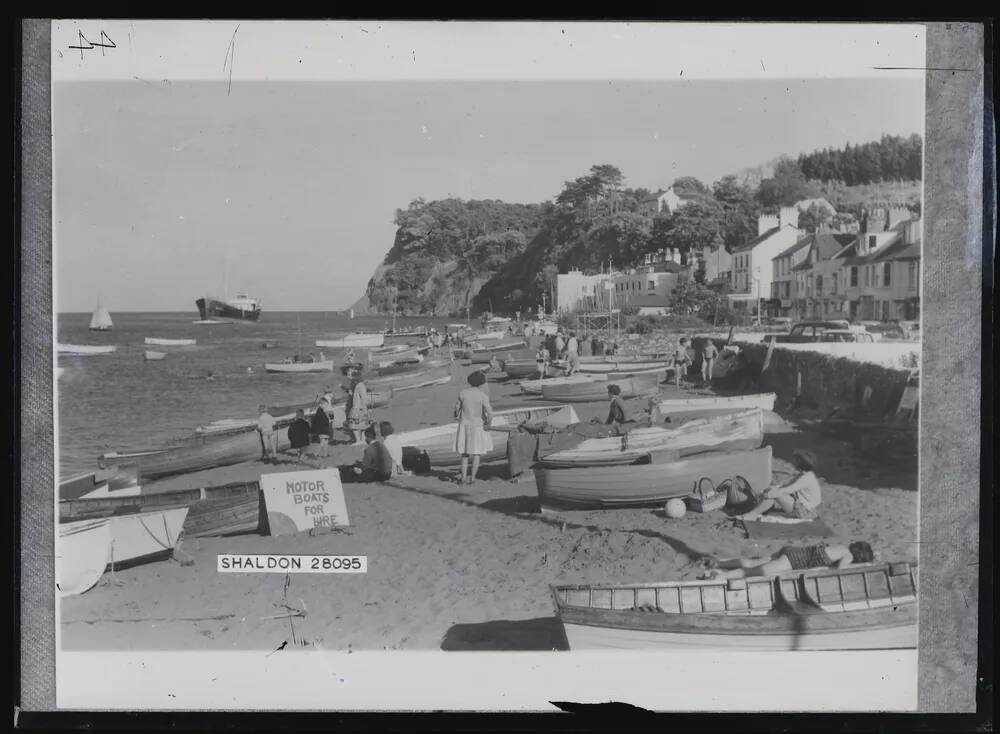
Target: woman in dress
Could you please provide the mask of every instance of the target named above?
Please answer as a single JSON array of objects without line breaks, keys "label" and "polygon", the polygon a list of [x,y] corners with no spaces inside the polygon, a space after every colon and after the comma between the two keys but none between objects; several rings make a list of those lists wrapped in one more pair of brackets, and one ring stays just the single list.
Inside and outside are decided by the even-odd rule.
[{"label": "woman in dress", "polygon": [[736,579],[757,576],[774,576],[788,571],[827,567],[836,568],[845,568],[852,565],[870,563],[874,560],[874,554],[869,543],[862,541],[856,541],[847,546],[836,544],[822,544],[806,546],[785,546],[767,560],[742,558],[719,560],[709,557],[701,561],[706,570],[700,578],[709,579]]},{"label": "woman in dress", "polygon": [[[458,422],[455,444],[455,452],[461,455],[461,465],[458,483],[472,484],[477,474],[481,456],[493,449],[492,439],[487,429],[491,422],[493,413],[488,396],[479,388],[486,383],[486,376],[478,369],[468,376],[469,387],[462,390],[455,407],[455,417]],[[471,473],[465,477],[470,455],[472,459]]]},{"label": "woman in dress", "polygon": [[352,382],[349,392],[347,411],[347,428],[351,431],[355,446],[365,446],[364,432],[371,424],[370,413],[368,405],[369,401],[367,387],[362,379],[360,370],[352,368],[350,375]]}]

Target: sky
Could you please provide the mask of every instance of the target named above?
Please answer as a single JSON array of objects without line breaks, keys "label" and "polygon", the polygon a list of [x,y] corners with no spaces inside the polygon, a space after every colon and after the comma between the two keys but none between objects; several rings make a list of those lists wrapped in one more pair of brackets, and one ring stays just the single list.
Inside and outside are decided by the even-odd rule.
[{"label": "sky", "polygon": [[[670,75],[670,79],[439,79],[406,79],[397,65],[379,76],[356,68],[335,79],[302,80],[281,72],[292,58],[267,63],[275,75],[244,69],[230,81],[216,58],[210,79],[186,72],[175,78],[154,65],[84,74],[65,57],[53,67],[54,244],[57,311],[91,311],[99,298],[110,311],[193,310],[196,297],[223,294],[228,262],[228,294],[243,290],[262,299],[264,309],[342,310],[356,300],[394,240],[393,212],[419,196],[427,200],[450,196],[536,203],[556,196],[564,182],[603,162],[619,166],[630,186],[666,187],[679,175],[694,175],[706,182],[780,156],[876,139],[884,133],[906,135],[923,130],[923,79],[912,74],[887,78],[704,79]],[[122,51],[141,32],[134,27],[115,42]]]}]

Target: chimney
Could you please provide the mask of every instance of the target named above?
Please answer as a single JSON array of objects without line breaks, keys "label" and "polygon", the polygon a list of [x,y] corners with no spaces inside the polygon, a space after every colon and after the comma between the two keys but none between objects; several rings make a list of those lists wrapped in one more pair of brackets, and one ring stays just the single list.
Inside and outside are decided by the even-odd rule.
[{"label": "chimney", "polygon": [[762,235],[769,230],[779,226],[779,217],[775,215],[769,215],[761,214],[758,219],[758,236]]},{"label": "chimney", "polygon": [[779,226],[783,228],[789,225],[798,229],[799,223],[799,210],[795,207],[783,207],[780,209],[779,220]]},{"label": "chimney", "polygon": [[909,210],[905,207],[896,206],[890,208],[888,211],[887,229],[891,229],[898,224],[910,220],[911,216]]}]

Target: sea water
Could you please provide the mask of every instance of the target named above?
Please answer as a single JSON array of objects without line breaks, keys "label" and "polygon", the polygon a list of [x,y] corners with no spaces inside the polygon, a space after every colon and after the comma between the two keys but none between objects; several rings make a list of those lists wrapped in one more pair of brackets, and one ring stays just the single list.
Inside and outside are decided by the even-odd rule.
[{"label": "sea water", "polygon": [[[112,355],[74,356],[57,355],[56,363],[65,373],[53,381],[58,392],[58,476],[63,477],[97,468],[96,457],[105,451],[156,448],[191,435],[196,427],[222,418],[255,418],[259,404],[283,405],[313,401],[329,386],[337,393],[346,380],[339,371],[346,349],[323,349],[327,359],[334,360],[334,373],[267,374],[263,363],[278,362],[297,353],[319,355],[316,339],[334,338],[358,330],[373,332],[392,326],[384,317],[347,318],[338,314],[318,312],[264,312],[258,322],[239,322],[223,325],[201,325],[192,323],[199,315],[195,311],[182,313],[113,313],[114,329],[110,332],[89,332],[90,313],[60,314],[57,319],[57,343],[118,346]],[[398,318],[395,327],[401,331],[426,326],[443,331],[445,324],[457,319],[433,318]],[[145,337],[197,339],[195,347],[145,346]],[[144,352],[148,349],[167,353],[165,360],[144,362]],[[266,350],[262,344],[271,343],[274,347]],[[405,343],[397,338],[388,343]],[[360,358],[365,350],[355,350]]]}]

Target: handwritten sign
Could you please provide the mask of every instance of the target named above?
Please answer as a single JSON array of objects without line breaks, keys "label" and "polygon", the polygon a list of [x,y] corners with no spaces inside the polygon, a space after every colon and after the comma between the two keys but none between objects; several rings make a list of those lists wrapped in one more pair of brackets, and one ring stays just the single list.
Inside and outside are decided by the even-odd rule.
[{"label": "handwritten sign", "polygon": [[292,534],[314,529],[349,525],[348,514],[338,470],[321,470],[266,474],[261,476],[260,485],[263,492],[271,535]]}]

